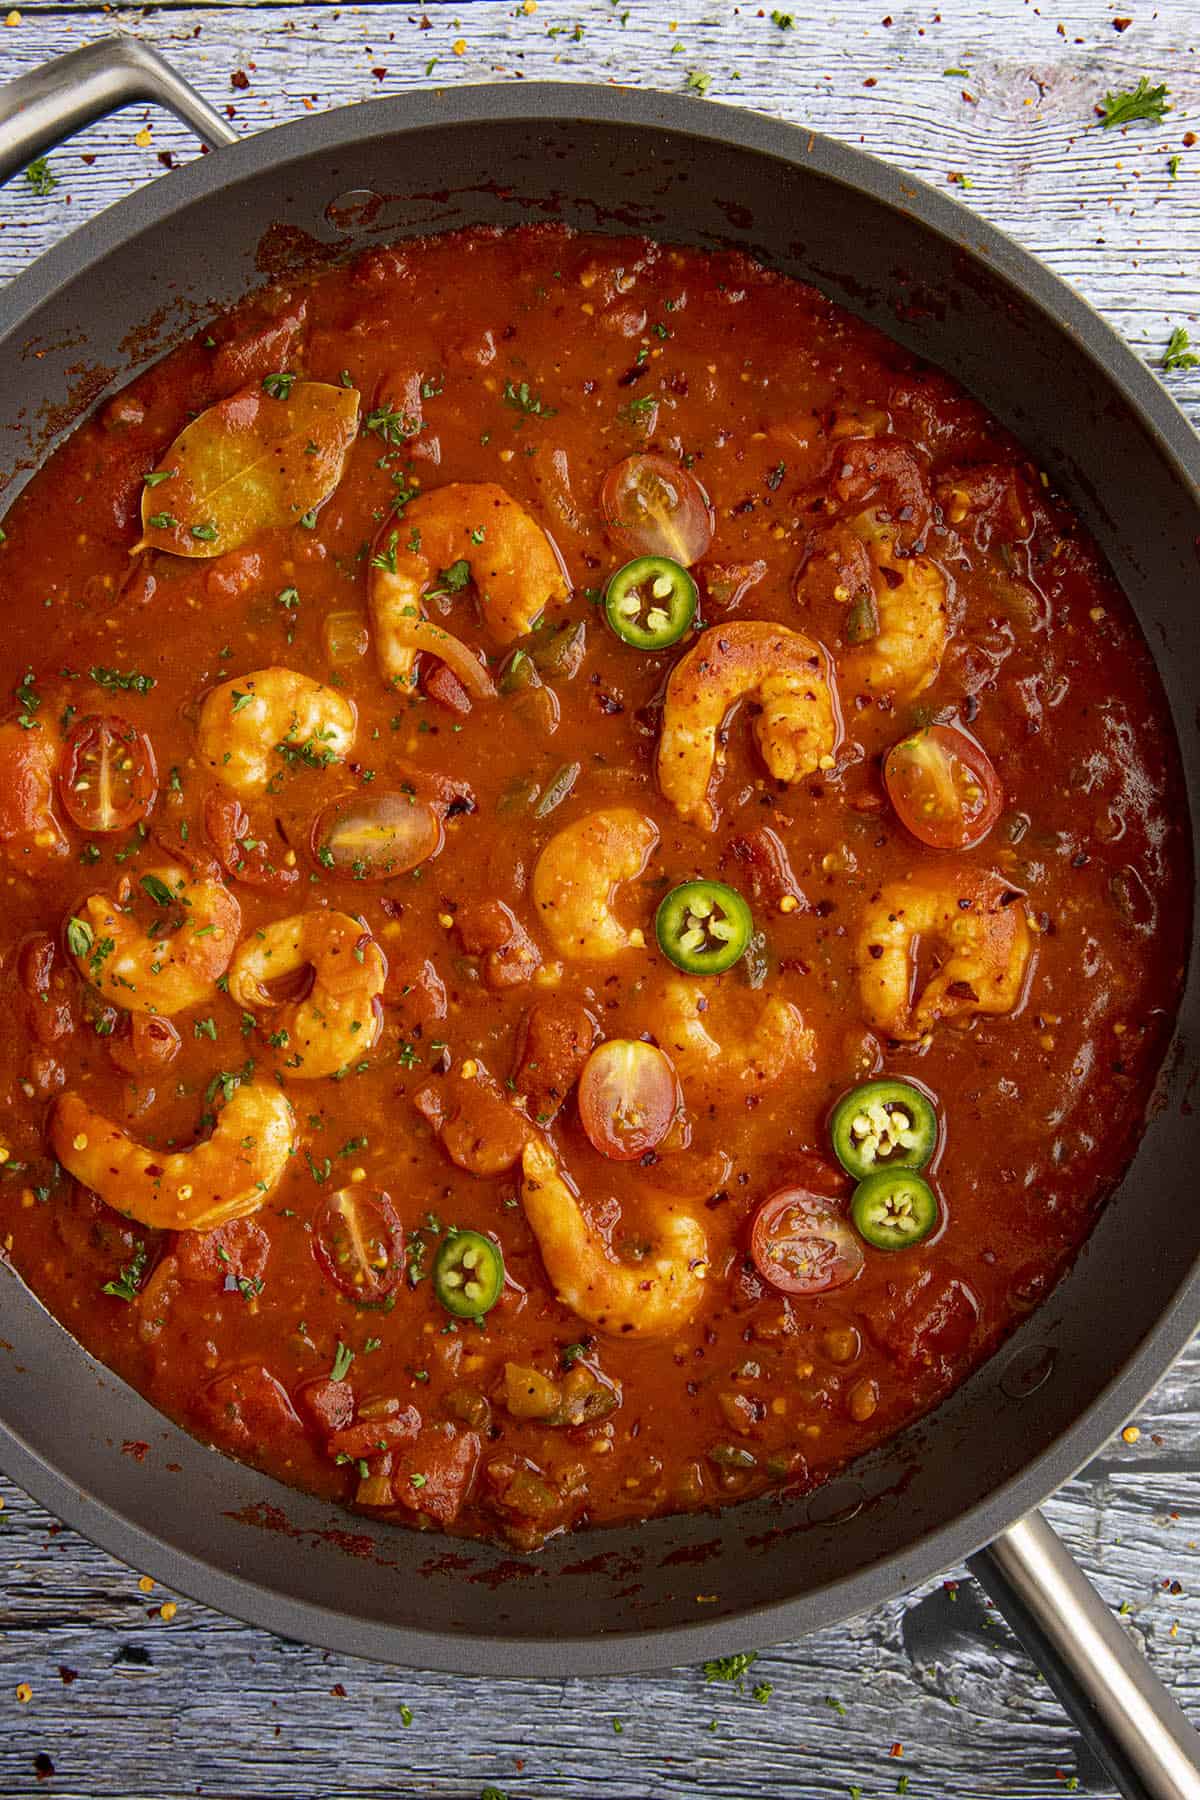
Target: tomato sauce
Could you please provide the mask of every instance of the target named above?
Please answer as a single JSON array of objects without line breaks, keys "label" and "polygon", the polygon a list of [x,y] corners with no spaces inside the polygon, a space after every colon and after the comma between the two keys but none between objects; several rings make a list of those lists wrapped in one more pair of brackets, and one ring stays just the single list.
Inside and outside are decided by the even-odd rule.
[{"label": "tomato sauce", "polygon": [[[1189,870],[1175,751],[1154,669],[1127,604],[1081,524],[1016,442],[953,384],[809,289],[741,258],[539,228],[415,240],[253,295],[109,400],[49,459],[5,519],[0,802],[4,1137],[0,1245],[28,1285],[89,1349],[190,1430],[295,1484],[402,1521],[534,1546],[558,1530],[811,1486],[939,1401],[1048,1293],[1131,1155],[1168,1036],[1185,952]],[[879,1250],[855,1237],[827,1120],[841,1094],[877,1074],[918,1081],[937,1106],[937,1230],[910,1248]],[[749,948],[718,975],[679,972],[655,943],[655,916],[667,892],[692,879],[727,883],[751,909]],[[370,597],[417,554],[422,497],[454,483],[495,486],[448,498],[420,652],[397,678]],[[786,1293],[750,1236],[764,1201],[791,1188],[817,1196],[829,1285]],[[684,635],[660,649],[625,640],[605,614],[609,578],[640,553],[688,567],[699,609],[689,626],[686,583],[658,598]],[[218,404],[252,433],[302,402],[313,425],[260,467],[189,449],[190,513],[179,504],[179,433]],[[590,888],[611,953],[566,953],[541,853],[574,826],[565,873]],[[759,657],[715,725],[720,765],[708,781],[691,739],[668,768],[659,743],[709,701],[726,662]],[[262,1191],[241,1217],[193,1225],[205,1142]],[[610,895],[592,819],[617,812],[641,847]],[[946,972],[961,917],[982,918],[983,981],[951,969],[927,1017],[919,997]],[[256,785],[238,746],[290,670],[279,727]],[[123,1131],[100,1195],[62,1163],[97,1155],[96,1119]],[[494,536],[506,496],[535,527],[506,577]],[[797,634],[818,648],[786,695],[770,687]],[[904,992],[888,1013],[898,893],[921,898],[899,921]],[[675,498],[630,477],[606,474],[650,453]],[[712,950],[711,915],[682,913],[678,938]],[[961,750],[949,771],[929,757],[931,724]],[[171,1169],[167,1211],[134,1215]],[[258,1121],[234,1142],[232,1107],[255,1101]],[[647,1276],[605,1298],[613,1269]]]}]

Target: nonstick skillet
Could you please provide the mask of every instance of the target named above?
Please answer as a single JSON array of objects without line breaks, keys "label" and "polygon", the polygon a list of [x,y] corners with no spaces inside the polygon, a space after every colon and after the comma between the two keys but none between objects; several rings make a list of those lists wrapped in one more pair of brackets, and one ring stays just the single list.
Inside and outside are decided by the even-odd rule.
[{"label": "nonstick skillet", "polygon": [[[1130,1796],[1200,1800],[1200,1741],[1033,1508],[1101,1448],[1167,1368],[1200,1322],[1200,1131],[1185,1098],[1197,1071],[1200,974],[1194,947],[1175,1038],[1138,1154],[1069,1275],[992,1359],[937,1410],[802,1503],[767,1502],[554,1542],[530,1560],[348,1516],[197,1444],[86,1355],[13,1275],[0,1272],[0,1466],[48,1507],[119,1556],[200,1600],[278,1632],[365,1656],[471,1673],[587,1676],[680,1663],[831,1624],[968,1558]],[[1142,623],[1176,723],[1193,824],[1200,806],[1200,753],[1193,707],[1200,690],[1200,444],[1161,388],[1115,334],[1039,262],[955,203],[851,148],[757,115],[647,92],[561,84],[461,87],[373,101],[237,141],[227,124],[145,46],[123,37],[75,51],[0,92],[0,180],[94,117],[132,100],[161,101],[192,126],[215,153],[109,209],[42,257],[0,298],[0,474],[9,500],[77,411],[81,357],[101,375],[84,383],[90,401],[124,382],[211,307],[228,304],[262,279],[261,253],[317,256],[419,231],[554,217],[589,230],[638,231],[703,246],[734,244],[809,282],[961,381],[1049,468],[1104,548]],[[122,1452],[133,1441],[151,1446],[141,1462]]]}]

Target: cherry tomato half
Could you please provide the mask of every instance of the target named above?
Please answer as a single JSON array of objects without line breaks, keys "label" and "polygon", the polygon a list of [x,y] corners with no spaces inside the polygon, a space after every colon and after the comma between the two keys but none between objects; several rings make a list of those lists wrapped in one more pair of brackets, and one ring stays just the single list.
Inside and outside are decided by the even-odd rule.
[{"label": "cherry tomato half", "polygon": [[714,533],[714,515],[707,495],[698,481],[677,463],[657,454],[641,453],[629,456],[607,473],[601,491],[601,509],[605,526],[616,542],[636,556],[667,557],[687,568],[704,556]]},{"label": "cherry tomato half", "polygon": [[361,1185],[334,1192],[318,1209],[312,1224],[312,1252],[325,1275],[343,1292],[361,1304],[378,1303],[385,1299],[399,1280],[404,1270],[403,1231],[387,1194]]},{"label": "cherry tomato half", "polygon": [[987,753],[971,736],[955,726],[935,725],[906,737],[890,749],[884,762],[884,780],[888,796],[903,824],[921,842],[937,849],[969,849],[982,841],[994,825],[1004,802],[998,776]]},{"label": "cherry tomato half", "polygon": [[844,1285],[858,1276],[864,1264],[864,1252],[853,1230],[827,1198],[800,1187],[788,1187],[764,1199],[754,1218],[751,1236],[751,1256],[760,1275],[779,1291],[794,1295],[815,1295]]},{"label": "cherry tomato half", "polygon": [[352,794],[335,801],[318,815],[312,834],[313,855],[321,865],[362,880],[379,880],[401,875],[438,853],[443,844],[441,817],[428,801],[396,789],[370,794]]},{"label": "cherry tomato half", "polygon": [[578,1099],[581,1122],[594,1148],[613,1161],[633,1161],[658,1145],[667,1134],[682,1104],[676,1073],[666,1055],[657,1047],[639,1040],[612,1039],[600,1044],[589,1056],[580,1076]]},{"label": "cherry tomato half", "polygon": [[157,795],[158,775],[152,746],[147,736],[127,721],[119,717],[92,715],[79,721],[68,736],[57,777],[62,804],[76,826],[91,833],[111,833],[127,829],[150,813]]}]

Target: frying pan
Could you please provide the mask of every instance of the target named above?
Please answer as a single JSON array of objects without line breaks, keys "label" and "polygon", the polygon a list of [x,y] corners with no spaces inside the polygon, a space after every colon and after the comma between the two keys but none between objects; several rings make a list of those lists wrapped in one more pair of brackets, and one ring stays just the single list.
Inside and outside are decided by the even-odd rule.
[{"label": "frying pan", "polygon": [[[465,1673],[592,1675],[681,1663],[830,1625],[968,1558],[1130,1797],[1200,1800],[1200,1741],[1033,1508],[1105,1444],[1167,1368],[1200,1322],[1200,1208],[1194,1203],[1200,1134],[1185,1100],[1197,1068],[1200,972],[1194,947],[1175,1037],[1137,1156],[1068,1276],[989,1361],[940,1408],[803,1502],[769,1502],[554,1541],[532,1559],[349,1517],[197,1444],[89,1357],[10,1273],[0,1272],[0,1466],[59,1516],[159,1580],[264,1627],[341,1651]],[[648,92],[559,84],[462,87],[376,100],[236,141],[226,123],[149,49],[125,37],[75,51],[0,92],[0,180],[82,124],[133,99],[170,106],[215,152],[112,207],[44,255],[0,300],[0,474],[11,498],[69,420],[161,352],[209,308],[231,302],[263,277],[257,253],[346,253],[362,242],[478,222],[504,224],[553,217],[591,231],[641,231],[700,246],[736,245],[809,282],[958,379],[1014,430],[1070,497],[1099,541],[1137,611],[1173,712],[1194,823],[1200,803],[1200,638],[1193,617],[1200,572],[1200,445],[1168,397],[1114,333],[1040,263],[952,201],[853,149],[750,113]]]}]

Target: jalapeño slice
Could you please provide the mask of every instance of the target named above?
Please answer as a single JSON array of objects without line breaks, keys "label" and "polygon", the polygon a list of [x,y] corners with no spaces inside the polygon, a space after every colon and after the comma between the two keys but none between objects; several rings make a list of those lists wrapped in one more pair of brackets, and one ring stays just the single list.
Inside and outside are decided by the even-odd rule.
[{"label": "jalape\u00f1o slice", "polygon": [[663,556],[642,556],[626,564],[611,577],[605,595],[605,610],[610,625],[621,639],[636,648],[649,651],[664,649],[679,640],[693,623],[699,601],[696,583],[683,565]]},{"label": "jalape\u00f1o slice", "polygon": [[865,1083],[846,1094],[835,1106],[829,1122],[834,1151],[846,1171],[860,1181],[885,1168],[923,1169],[937,1147],[939,1131],[937,1117],[930,1099],[914,1085],[898,1080],[881,1079]]},{"label": "jalape\u00f1o slice", "polygon": [[698,975],[718,974],[734,966],[745,952],[753,934],[753,918],[748,904],[736,890],[718,881],[695,879],[676,886],[663,899],[656,912],[655,927],[659,947],[672,963],[685,972]]},{"label": "jalape\u00f1o slice", "polygon": [[886,1251],[908,1248],[922,1241],[937,1225],[939,1214],[938,1200],[932,1188],[920,1175],[909,1169],[880,1170],[859,1182],[851,1201],[852,1220],[861,1237],[875,1248]]},{"label": "jalape\u00f1o slice", "polygon": [[482,1317],[495,1305],[503,1288],[505,1271],[502,1250],[493,1240],[471,1230],[451,1231],[439,1248],[433,1270],[434,1289],[440,1302],[454,1316],[466,1318]]}]

